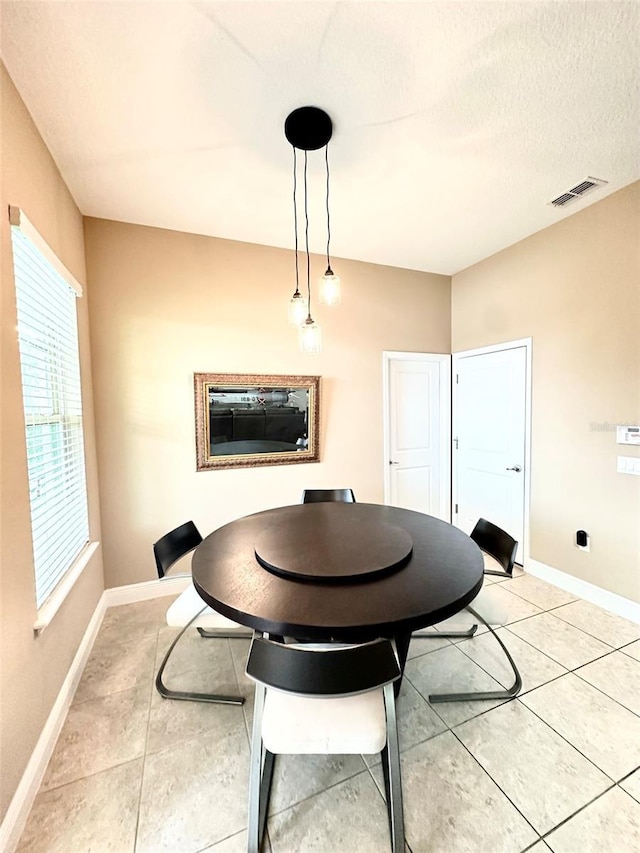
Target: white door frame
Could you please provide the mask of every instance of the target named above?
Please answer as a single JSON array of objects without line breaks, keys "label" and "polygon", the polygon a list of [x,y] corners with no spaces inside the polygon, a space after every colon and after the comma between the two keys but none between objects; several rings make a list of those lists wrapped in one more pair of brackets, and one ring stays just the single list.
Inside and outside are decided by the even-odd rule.
[{"label": "white door frame", "polygon": [[390,457],[389,453],[390,433],[389,421],[390,415],[390,401],[389,384],[390,364],[392,360],[415,361],[438,361],[440,366],[440,393],[439,397],[440,411],[440,464],[441,468],[440,487],[441,506],[445,507],[446,520],[451,521],[451,362],[451,356],[447,354],[392,351],[383,351],[383,460],[384,482],[384,504],[390,504]]},{"label": "white door frame", "polygon": [[[524,471],[524,527],[523,558],[525,567],[530,558],[530,495],[531,473],[530,469],[531,457],[531,410],[532,396],[531,392],[532,372],[532,338],[530,337],[483,347],[452,353],[452,375],[456,376],[459,360],[466,357],[525,347],[526,353],[525,400],[525,448]],[[453,508],[458,501],[457,488],[457,455],[452,453],[452,519],[454,515]],[[452,420],[453,436],[457,431],[457,393],[452,393]]]}]

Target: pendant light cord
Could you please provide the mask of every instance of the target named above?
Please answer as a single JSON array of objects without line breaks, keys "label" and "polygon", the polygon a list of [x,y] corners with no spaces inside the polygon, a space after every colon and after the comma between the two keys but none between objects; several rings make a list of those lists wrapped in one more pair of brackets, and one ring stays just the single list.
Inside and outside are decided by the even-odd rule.
[{"label": "pendant light cord", "polygon": [[296,287],[294,296],[299,296],[299,271],[298,248],[298,234],[297,211],[296,195],[297,181],[296,147],[292,145],[293,153],[293,196],[294,218],[295,246],[295,275]]},{"label": "pendant light cord", "polygon": [[307,180],[307,152],[305,149],[304,156],[304,202],[305,224],[305,243],[306,249],[307,271],[308,308],[308,316],[307,321],[311,321],[311,303],[310,280],[310,266],[309,243],[309,238],[308,234],[309,230],[308,203]]},{"label": "pendant light cord", "polygon": [[326,202],[327,224],[327,268],[330,269],[330,241],[331,237],[330,224],[329,190],[330,186],[330,175],[328,155],[328,142],[325,146],[326,179]]}]

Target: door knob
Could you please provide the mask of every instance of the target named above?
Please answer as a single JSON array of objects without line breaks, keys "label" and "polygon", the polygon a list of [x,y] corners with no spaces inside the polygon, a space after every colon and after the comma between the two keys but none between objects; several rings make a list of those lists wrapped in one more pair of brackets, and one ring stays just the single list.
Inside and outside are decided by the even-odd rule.
[{"label": "door knob", "polygon": [[507,471],[511,471],[520,472],[522,469],[520,465],[514,465],[516,466],[506,468]]}]

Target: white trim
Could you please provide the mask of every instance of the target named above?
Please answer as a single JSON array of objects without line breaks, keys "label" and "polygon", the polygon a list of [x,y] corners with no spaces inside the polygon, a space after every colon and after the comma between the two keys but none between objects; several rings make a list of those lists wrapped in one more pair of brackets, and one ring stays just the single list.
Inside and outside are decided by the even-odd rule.
[{"label": "white trim", "polygon": [[0,827],[0,850],[9,852],[15,849],[40,786],[70,705],[101,624],[106,608],[106,599],[103,593],[90,620],[75,656],[16,790]]},{"label": "white trim", "polygon": [[0,827],[0,851],[11,853],[16,847],[41,784],[51,756],[106,611],[108,607],[148,600],[155,598],[178,594],[188,587],[191,582],[191,574],[189,574],[108,589],[103,592],[92,616],[54,704],[16,790]]},{"label": "white trim", "polygon": [[499,352],[503,350],[524,347],[530,347],[532,342],[532,337],[518,339],[463,351],[459,351],[452,354],[454,359],[459,358],[491,353],[495,352]]},{"label": "white trim", "polygon": [[440,484],[440,503],[444,510],[444,520],[451,522],[451,358],[450,354],[395,351],[383,351],[383,485],[384,503],[389,505],[391,492],[390,473],[390,400],[389,385],[390,365],[392,360],[439,362],[440,404],[440,465],[441,469]]},{"label": "white trim", "polygon": [[156,579],[149,581],[106,589],[104,593],[106,606],[109,607],[149,600],[154,598],[181,594],[191,583],[191,573],[183,575],[178,575],[162,579]]},{"label": "white trim", "polygon": [[[520,339],[478,348],[452,353],[452,376],[456,373],[457,363],[461,358],[525,347],[525,447],[524,470],[524,537],[522,553],[524,563],[528,561],[530,553],[530,502],[531,480],[531,433],[532,411],[532,337]],[[451,468],[452,478],[452,520],[456,515],[453,510],[457,500],[457,471],[456,467],[457,455],[452,452],[452,463]],[[452,393],[452,429],[456,427],[457,411],[457,393]],[[453,523],[457,525],[457,518]]]},{"label": "white trim", "polygon": [[530,558],[525,563],[525,572],[550,583],[610,612],[616,615],[636,623],[640,624],[640,603],[631,600],[572,575]]},{"label": "white trim", "polygon": [[22,209],[9,205],[9,220],[11,225],[20,229],[38,249],[45,257],[48,261],[73,289],[80,298],[83,294],[82,286],[68,269],[62,262],[27,217]]},{"label": "white trim", "polygon": [[446,507],[444,520],[451,523],[451,432],[452,427],[451,416],[451,402],[452,394],[451,381],[452,371],[451,356],[440,356],[440,435],[441,457],[441,506]]},{"label": "white trim", "polygon": [[73,564],[60,580],[49,597],[45,601],[42,606],[38,609],[36,621],[33,627],[35,633],[39,635],[44,631],[60,608],[80,576],[88,565],[99,546],[99,542],[95,541],[87,544]]}]

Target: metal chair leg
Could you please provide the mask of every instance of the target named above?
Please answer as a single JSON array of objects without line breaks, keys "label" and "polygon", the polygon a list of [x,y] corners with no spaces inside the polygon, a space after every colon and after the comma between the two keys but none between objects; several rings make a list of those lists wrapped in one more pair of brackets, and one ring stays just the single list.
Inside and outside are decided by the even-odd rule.
[{"label": "metal chair leg", "polygon": [[264,685],[256,684],[250,763],[248,825],[248,853],[259,853],[262,844],[268,808],[268,800],[273,772],[274,756],[263,747],[262,738],[262,720],[266,691]]},{"label": "metal chair leg", "polygon": [[156,678],[156,688],[161,696],[166,699],[202,702],[216,704],[224,704],[241,705],[245,702],[244,697],[238,696],[231,696],[185,691],[178,691],[168,688],[163,682],[162,677],[169,658],[178,642],[182,637],[186,631],[200,615],[206,607],[206,604],[181,630],[171,644],[159,668]]},{"label": "metal chair leg", "polygon": [[512,578],[512,572],[508,572],[497,570],[485,569],[484,574],[502,577],[507,578]]},{"label": "metal chair leg", "polygon": [[397,727],[396,711],[393,684],[384,686],[384,693],[387,727],[387,743],[382,756],[385,779],[385,786],[387,790],[387,804],[393,853],[404,853],[405,849],[400,757]]},{"label": "metal chair leg", "polygon": [[210,639],[251,639],[254,633],[250,630],[245,631],[243,630],[221,629],[208,630],[198,626],[196,629],[202,638]]},{"label": "metal chair leg", "polygon": [[471,607],[466,608],[480,621],[485,624],[488,629],[502,648],[510,664],[514,674],[515,679],[513,685],[508,689],[493,691],[465,693],[467,692],[445,694],[433,694],[429,695],[429,701],[433,703],[468,701],[511,699],[518,695],[522,686],[522,680],[517,667],[510,653],[505,645],[494,629]]},{"label": "metal chair leg", "polygon": [[474,636],[478,629],[478,625],[474,624],[467,631],[453,631],[443,632],[421,633],[420,631],[414,632],[413,637],[423,638],[426,637],[453,638],[470,638]]}]

